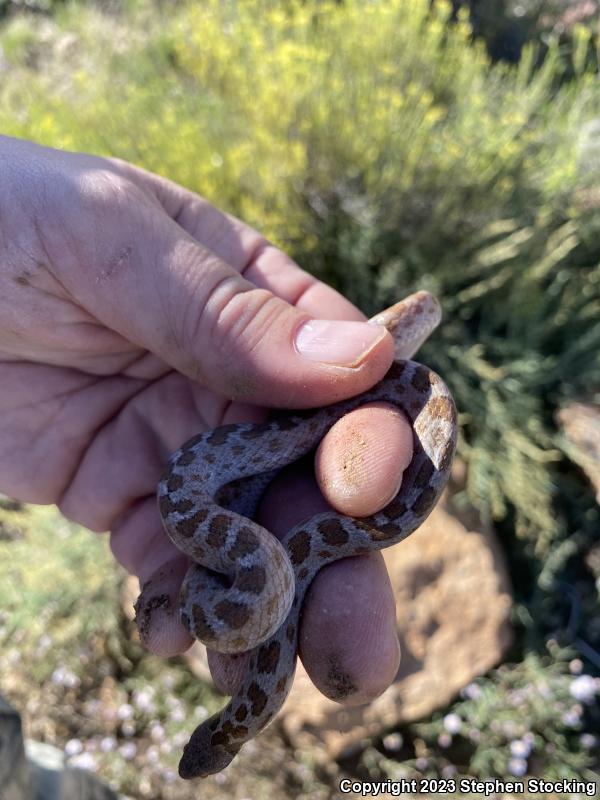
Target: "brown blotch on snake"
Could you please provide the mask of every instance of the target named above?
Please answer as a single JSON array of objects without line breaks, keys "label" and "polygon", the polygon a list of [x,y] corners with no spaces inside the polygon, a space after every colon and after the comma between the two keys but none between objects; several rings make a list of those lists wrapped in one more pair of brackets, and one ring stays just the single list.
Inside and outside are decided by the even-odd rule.
[{"label": "brown blotch on snake", "polygon": [[192,448],[187,449],[189,450],[183,450],[181,454],[178,459],[177,465],[180,467],[184,467],[190,465],[194,460],[194,452]]},{"label": "brown blotch on snake", "polygon": [[236,588],[240,591],[256,595],[260,595],[265,587],[266,581],[266,573],[264,568],[258,565],[254,565],[249,567],[240,569],[237,574],[235,582]]},{"label": "brown blotch on snake", "polygon": [[433,465],[429,462],[425,462],[421,467],[415,478],[415,486],[422,488],[428,485],[434,470]]},{"label": "brown blotch on snake", "polygon": [[246,527],[242,527],[238,532],[234,543],[229,550],[227,555],[231,560],[235,560],[251,554],[260,546],[257,538],[250,528]]},{"label": "brown blotch on snake", "polygon": [[431,385],[430,371],[419,365],[419,368],[415,370],[411,379],[411,383],[412,387],[422,394],[427,393]]},{"label": "brown blotch on snake", "polygon": [[260,715],[264,709],[267,703],[267,695],[262,691],[257,683],[253,682],[248,689],[247,696],[251,704],[251,714],[256,717]]},{"label": "brown blotch on snake", "polygon": [[[304,596],[321,567],[345,557],[378,550],[401,541],[421,525],[437,501],[447,481],[456,439],[456,413],[451,395],[441,379],[426,367],[408,360],[439,322],[439,305],[423,291],[381,313],[374,321],[387,325],[394,336],[396,359],[381,382],[361,395],[320,409],[278,413],[271,421],[257,425],[243,422],[198,435],[173,455],[157,492],[164,526],[173,543],[194,562],[184,584],[182,620],[189,622],[191,608],[201,608],[196,625],[209,635],[211,647],[222,652],[251,651],[247,671],[234,698],[223,709],[195,730],[180,760],[180,775],[188,779],[218,772],[229,764],[244,743],[258,734],[281,707],[292,682],[296,657],[298,628]],[[378,513],[356,520],[332,511],[323,511],[289,531],[281,542],[252,520],[265,488],[282,468],[309,455],[336,421],[355,408],[377,400],[394,404],[408,419],[413,429],[413,457],[403,476],[398,495]],[[340,700],[358,691],[353,678],[342,668],[340,659],[331,658],[327,675],[331,694]],[[194,592],[203,596],[195,603]]]},{"label": "brown blotch on snake", "polygon": [[216,549],[223,547],[226,541],[230,523],[228,516],[221,514],[212,518],[209,523],[209,532],[206,538],[206,542],[212,547]]},{"label": "brown blotch on snake", "polygon": [[227,600],[223,600],[215,605],[215,613],[218,619],[226,623],[231,629],[239,629],[246,623],[250,615],[250,611],[246,604]]},{"label": "brown blotch on snake", "polygon": [[205,509],[199,509],[196,513],[189,517],[184,517],[176,523],[178,532],[182,536],[188,538],[193,537],[200,524],[202,524],[208,515],[208,511]]},{"label": "brown blotch on snake", "polygon": [[193,604],[192,609],[194,632],[197,637],[203,640],[207,640],[214,639],[216,635],[215,631],[209,623],[203,610],[198,604]]},{"label": "brown blotch on snake", "polygon": [[163,519],[173,513],[183,514],[189,511],[193,508],[193,504],[191,500],[187,499],[177,500],[173,500],[169,493],[166,493],[160,497],[159,504],[159,509]]},{"label": "brown blotch on snake", "polygon": [[288,547],[292,564],[297,566],[303,563],[309,555],[310,549],[310,535],[306,530],[301,530],[293,537],[289,541]]},{"label": "brown blotch on snake", "polygon": [[174,474],[169,477],[168,482],[168,486],[169,492],[174,492],[181,488],[182,488],[184,481],[182,475]]},{"label": "brown blotch on snake", "polygon": [[395,519],[406,513],[407,507],[405,502],[396,498],[380,513],[385,515],[389,520]]},{"label": "brown blotch on snake", "polygon": [[317,528],[322,535],[324,541],[327,545],[334,546],[344,544],[348,541],[349,535],[338,520],[333,519],[320,522],[317,526]]},{"label": "brown blotch on snake", "polygon": [[220,446],[226,443],[230,433],[238,427],[233,424],[222,426],[212,431],[206,438],[206,443],[214,447],[215,446]]},{"label": "brown blotch on snake", "polygon": [[269,644],[261,646],[258,652],[257,665],[257,669],[259,673],[273,673],[278,665],[281,647],[279,641],[274,641]]}]

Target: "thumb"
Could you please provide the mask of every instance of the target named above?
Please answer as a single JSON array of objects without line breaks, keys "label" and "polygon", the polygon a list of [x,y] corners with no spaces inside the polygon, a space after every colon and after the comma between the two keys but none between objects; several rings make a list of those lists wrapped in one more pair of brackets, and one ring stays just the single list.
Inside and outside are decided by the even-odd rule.
[{"label": "thumb", "polygon": [[[306,408],[326,404],[354,395],[374,385],[385,373],[393,359],[393,340],[384,327],[365,322],[316,319],[242,277],[238,271],[190,236],[145,193],[129,182],[116,193],[121,203],[102,203],[102,230],[111,233],[93,241],[86,270],[79,273],[76,295],[94,316],[129,340],[150,351],[172,367],[228,398],[265,406]],[[244,268],[252,266],[252,253],[248,253]],[[125,180],[112,174],[111,181]],[[238,236],[233,229],[224,235]],[[122,203],[123,195],[128,195],[128,203]]]}]

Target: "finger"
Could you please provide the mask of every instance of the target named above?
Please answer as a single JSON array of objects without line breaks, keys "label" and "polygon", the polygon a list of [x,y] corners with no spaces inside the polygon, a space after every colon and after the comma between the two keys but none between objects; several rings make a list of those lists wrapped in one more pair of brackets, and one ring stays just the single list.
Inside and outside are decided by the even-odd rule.
[{"label": "finger", "polygon": [[158,656],[168,657],[184,652],[192,645],[193,639],[181,623],[179,615],[179,595],[181,584],[189,566],[188,560],[175,547],[165,535],[156,514],[155,498],[149,498],[133,506],[114,526],[110,536],[110,546],[115,558],[129,573],[138,576],[142,590],[135,605],[137,626],[143,646]]},{"label": "finger", "polygon": [[364,315],[340,293],[302,269],[289,256],[266,240],[260,233],[235,217],[218,209],[202,197],[167,179],[118,159],[109,159],[120,171],[141,188],[156,197],[169,216],[198,242],[239,272],[256,287],[266,289],[287,302],[316,316],[339,320],[365,320]]},{"label": "finger", "polygon": [[[140,382],[128,381],[133,385],[128,395],[116,394],[116,412],[111,405],[108,414],[97,397],[90,391],[85,392],[78,402],[73,401],[66,409],[83,408],[87,412],[96,405],[104,412],[99,424],[96,416],[80,413],[78,418],[82,430],[77,438],[72,434],[73,421],[65,421],[63,428],[69,431],[71,447],[54,447],[54,459],[42,459],[45,471],[54,476],[57,452],[63,462],[68,459],[69,468],[63,470],[62,496],[53,496],[50,501],[58,502],[63,514],[93,530],[101,531],[113,529],[124,509],[132,508],[140,499],[153,495],[169,454],[192,436],[221,424],[229,424],[242,421],[261,422],[265,413],[257,407],[229,403],[171,370],[165,377],[145,386],[140,392]],[[30,384],[23,383],[23,392],[31,391]],[[103,390],[106,380],[97,386],[102,397]],[[6,472],[10,474],[10,464],[7,460]],[[59,399],[64,404],[62,393]]]},{"label": "finger", "polygon": [[299,653],[309,677],[324,695],[333,700],[349,705],[363,704],[376,698],[391,684],[397,673],[400,661],[400,649],[396,628],[394,595],[381,553],[375,552],[369,555],[346,559],[333,563],[318,574],[307,593],[299,638]]},{"label": "finger", "polygon": [[[393,592],[380,554],[343,559],[325,567],[317,574],[305,599],[299,634],[299,652],[307,672],[319,690],[328,697],[349,704],[365,702],[379,695],[393,680],[399,665],[399,647],[396,630]],[[260,522],[279,535],[305,519],[329,508],[311,475],[300,476],[290,473],[282,475],[270,488],[262,506],[266,518]],[[373,502],[366,492],[366,503]]]},{"label": "finger", "polygon": [[366,516],[375,513],[385,507],[397,494],[400,488],[403,473],[410,463],[413,455],[413,438],[412,429],[407,419],[397,407],[383,402],[373,402],[364,405],[343,417],[329,429],[317,449],[315,461],[315,475],[321,491],[328,502],[338,511],[349,516]]},{"label": "finger", "polygon": [[[190,236],[178,224],[157,208],[157,202],[117,175],[109,172],[93,177],[93,188],[77,199],[80,206],[78,218],[102,218],[102,230],[111,230],[111,235],[86,248],[85,230],[71,232],[78,243],[79,262],[90,266],[84,269],[58,265],[63,285],[106,325],[159,357],[178,370],[230,398],[272,407],[304,407],[331,403],[367,389],[382,377],[393,359],[393,341],[384,327],[357,321],[317,320],[267,291],[254,286],[233,267]],[[243,268],[252,265],[257,253],[242,240]],[[236,237],[234,228],[227,235]]]}]

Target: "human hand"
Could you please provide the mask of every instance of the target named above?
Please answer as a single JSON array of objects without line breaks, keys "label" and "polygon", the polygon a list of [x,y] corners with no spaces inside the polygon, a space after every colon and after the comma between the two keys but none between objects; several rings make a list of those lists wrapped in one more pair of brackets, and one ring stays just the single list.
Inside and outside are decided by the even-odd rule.
[{"label": "human hand", "polygon": [[[119,161],[57,151],[0,136],[0,282],[0,377],[1,383],[0,490],[26,502],[56,503],[66,516],[96,531],[110,530],[113,554],[146,588],[140,610],[145,616],[145,645],[157,654],[172,655],[188,648],[192,641],[178,619],[177,594],[188,563],[164,535],[155,503],[155,488],[169,454],[195,433],[227,423],[264,420],[267,406],[299,408],[325,405],[362,392],[382,378],[393,359],[393,341],[383,327],[361,324],[362,315],[341,296],[306,273],[255,231],[173,183]],[[380,693],[396,675],[399,657],[392,593],[380,553],[335,563],[319,572],[307,597],[300,637],[300,653],[312,679],[325,694],[349,703],[364,702]],[[323,443],[317,478],[330,503],[342,511],[363,516],[387,505],[412,454],[409,424],[389,407],[374,407],[349,414]],[[271,487],[263,503],[261,522],[279,535],[302,518],[322,511],[325,502],[311,476],[288,471]],[[359,480],[353,493],[336,478],[335,457],[357,459]],[[227,690],[236,679],[236,660],[210,656],[217,684]]]}]

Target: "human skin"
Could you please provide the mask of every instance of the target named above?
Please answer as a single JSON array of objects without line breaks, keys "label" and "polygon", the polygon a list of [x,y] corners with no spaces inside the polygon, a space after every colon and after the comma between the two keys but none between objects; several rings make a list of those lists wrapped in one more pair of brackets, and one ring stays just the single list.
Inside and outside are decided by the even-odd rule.
[{"label": "human skin", "polygon": [[[393,358],[393,341],[384,328],[364,323],[364,316],[337,292],[312,277],[253,229],[173,183],[121,161],[55,150],[0,136],[0,491],[25,502],[55,503],[67,517],[95,531],[109,531],[114,557],[146,587],[138,614],[150,608],[152,596],[168,597],[149,617],[143,644],[164,657],[185,651],[193,641],[178,619],[177,594],[188,563],[164,534],[155,501],[155,488],[170,453],[197,432],[232,422],[265,420],[271,407],[294,408],[320,406],[358,394],[381,380]],[[394,678],[399,662],[393,596],[380,553],[339,561],[318,573],[306,601],[300,635],[300,655],[312,679],[324,694],[351,705],[378,696]],[[260,510],[260,521],[279,536],[299,521],[331,506],[370,513],[390,500],[373,494],[385,484],[396,488],[411,457],[411,432],[405,417],[383,403],[348,414],[324,443],[315,467],[290,468],[269,489]],[[233,688],[244,660],[209,654],[215,682],[225,690]],[[350,493],[335,479],[337,458],[353,460],[355,485]]]}]

